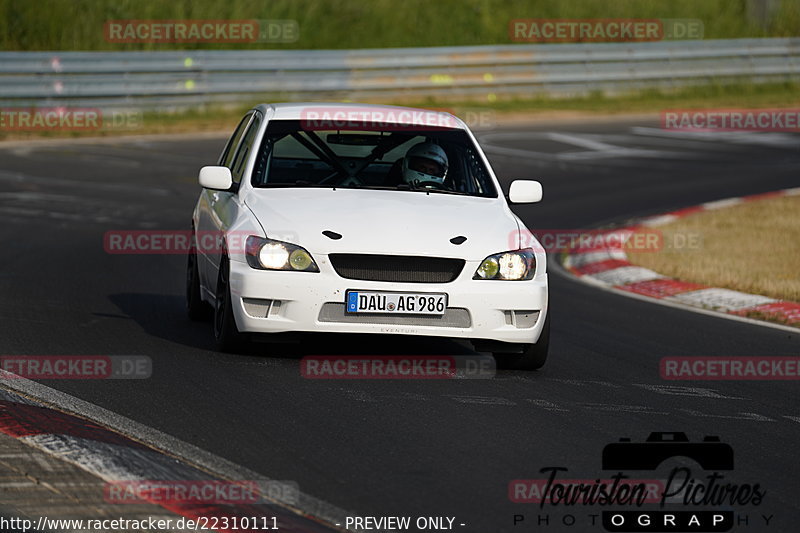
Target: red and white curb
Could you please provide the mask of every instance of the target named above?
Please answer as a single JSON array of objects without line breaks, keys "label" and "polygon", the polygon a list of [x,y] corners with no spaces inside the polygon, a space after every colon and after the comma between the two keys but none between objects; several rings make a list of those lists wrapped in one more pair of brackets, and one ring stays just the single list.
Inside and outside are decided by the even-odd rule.
[{"label": "red and white curb", "polygon": [[[700,212],[721,209],[747,202],[770,198],[800,195],[800,187],[759,194],[725,199],[646,218],[629,225],[607,231],[622,237],[614,240],[622,245],[612,247],[607,245],[570,252],[563,258],[563,266],[574,275],[582,280],[611,289],[698,309],[742,317],[750,317],[754,314],[774,318],[794,328],[800,327],[800,303],[780,300],[764,296],[680,281],[630,263],[624,250],[624,241],[637,230],[662,226],[686,216]],[[770,322],[757,320],[765,324],[774,325]],[[600,241],[612,242],[611,238]]]},{"label": "red and white curb", "polygon": [[[189,484],[206,482],[226,485],[255,483],[261,489],[258,501],[241,503],[189,502],[144,498],[145,502],[157,505],[168,511],[192,520],[217,518],[220,525],[226,517],[231,525],[236,517],[241,525],[244,517],[258,524],[266,520],[272,525],[273,516],[280,530],[298,533],[325,533],[339,530],[321,523],[319,515],[327,515],[327,520],[339,519],[343,512],[307,496],[285,482],[275,482],[253,473],[223,477],[183,460],[179,455],[165,452],[87,419],[53,408],[47,402],[32,398],[28,392],[42,392],[51,399],[66,399],[66,403],[100,411],[101,418],[109,416],[106,410],[1,370],[0,379],[5,388],[0,388],[0,431],[46,453],[73,464],[108,483],[149,483],[155,480]],[[261,530],[261,528],[234,527],[214,527],[213,531],[242,533]],[[276,495],[272,489],[280,484],[290,488]],[[313,515],[303,511],[310,504],[320,512]],[[156,430],[143,431],[152,439]],[[128,428],[135,427],[136,423],[117,417],[128,422]],[[191,445],[175,446],[193,451]],[[175,440],[164,435],[166,441]]]}]

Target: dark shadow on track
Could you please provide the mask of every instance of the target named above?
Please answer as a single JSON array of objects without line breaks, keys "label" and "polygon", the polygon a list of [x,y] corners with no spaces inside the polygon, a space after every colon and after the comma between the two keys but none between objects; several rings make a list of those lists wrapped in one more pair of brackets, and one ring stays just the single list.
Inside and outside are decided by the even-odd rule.
[{"label": "dark shadow on track", "polygon": [[123,314],[138,323],[147,334],[172,342],[193,348],[208,350],[213,350],[213,340],[210,323],[192,322],[187,318],[183,296],[146,293],[119,293],[108,295],[109,300],[120,309]]}]

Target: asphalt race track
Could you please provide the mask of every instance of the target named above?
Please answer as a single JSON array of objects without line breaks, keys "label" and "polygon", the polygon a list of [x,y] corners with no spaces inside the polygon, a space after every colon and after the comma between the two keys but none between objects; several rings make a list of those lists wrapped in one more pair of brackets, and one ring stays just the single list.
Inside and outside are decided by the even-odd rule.
[{"label": "asphalt race track", "polygon": [[[224,137],[189,140],[121,140],[69,144],[0,146],[0,242],[3,264],[0,274],[0,354],[148,355],[153,361],[153,377],[145,380],[51,380],[45,384],[125,416],[274,479],[297,481],[302,491],[360,516],[456,516],[456,531],[483,533],[523,531],[603,531],[589,516],[600,510],[512,503],[507,495],[510,480],[544,478],[541,467],[568,467],[562,478],[600,478],[602,447],[625,436],[641,442],[651,432],[685,432],[693,440],[716,434],[735,449],[735,468],[725,479],[759,485],[767,491],[762,504],[735,509],[744,531],[795,532],[800,521],[800,485],[797,449],[800,438],[800,405],[796,381],[662,381],[658,360],[666,356],[767,356],[800,354],[800,334],[669,308],[596,289],[551,270],[552,343],[549,361],[541,372],[501,372],[492,380],[304,380],[299,373],[302,354],[469,354],[468,346],[445,340],[346,336],[309,339],[304,345],[258,345],[245,356],[214,352],[210,325],[188,322],[183,303],[185,255],[114,255],[104,252],[103,237],[106,230],[187,229],[198,191],[197,169],[217,159]],[[502,182],[525,177],[543,182],[543,203],[515,208],[529,228],[584,228],[724,198],[800,186],[800,135],[782,133],[691,135],[665,134],[655,120],[555,124],[477,132]],[[575,526],[562,523],[565,514],[575,515]],[[513,526],[514,515],[525,515],[522,524]]]}]

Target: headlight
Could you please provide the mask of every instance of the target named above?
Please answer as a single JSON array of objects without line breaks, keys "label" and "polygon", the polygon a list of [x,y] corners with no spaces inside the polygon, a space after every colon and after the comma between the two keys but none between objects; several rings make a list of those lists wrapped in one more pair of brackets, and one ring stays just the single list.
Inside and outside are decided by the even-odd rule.
[{"label": "headlight", "polygon": [[484,259],[474,274],[473,279],[484,280],[484,279],[495,280],[529,280],[533,278],[536,268],[536,262],[534,254],[532,250],[517,250],[492,255]]},{"label": "headlight", "polygon": [[256,269],[319,272],[317,265],[308,251],[297,245],[250,235],[246,242],[246,258],[249,265]]},{"label": "headlight", "polygon": [[269,269],[282,269],[285,267],[289,257],[289,253],[284,245],[277,243],[269,243],[262,245],[258,253],[258,261],[262,267]]}]

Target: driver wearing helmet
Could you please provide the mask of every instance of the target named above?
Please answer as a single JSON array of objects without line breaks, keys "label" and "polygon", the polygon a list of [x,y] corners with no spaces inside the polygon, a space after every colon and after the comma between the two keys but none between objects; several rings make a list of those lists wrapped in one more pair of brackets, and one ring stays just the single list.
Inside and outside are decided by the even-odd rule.
[{"label": "driver wearing helmet", "polygon": [[413,188],[445,188],[443,183],[448,172],[448,159],[443,149],[432,142],[422,142],[410,148],[403,159],[402,166],[402,173],[403,181]]}]

